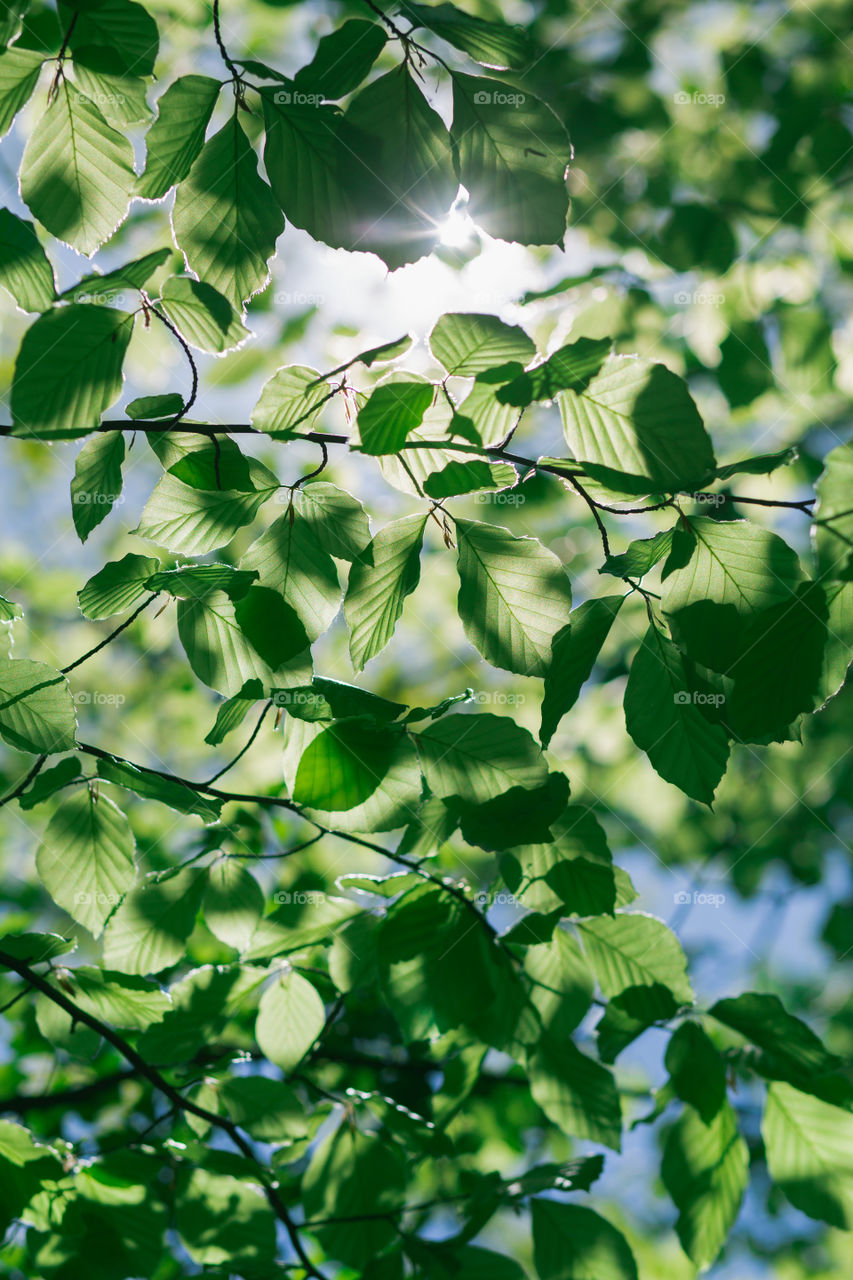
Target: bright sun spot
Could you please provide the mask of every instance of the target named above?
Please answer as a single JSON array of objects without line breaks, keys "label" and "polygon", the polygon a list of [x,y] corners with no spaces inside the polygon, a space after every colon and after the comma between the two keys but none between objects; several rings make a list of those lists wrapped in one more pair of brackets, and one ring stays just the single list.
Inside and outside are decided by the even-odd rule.
[{"label": "bright sun spot", "polygon": [[475,225],[470,215],[460,209],[454,208],[440,227],[440,240],[443,245],[453,248],[462,248],[471,240],[475,230]]}]

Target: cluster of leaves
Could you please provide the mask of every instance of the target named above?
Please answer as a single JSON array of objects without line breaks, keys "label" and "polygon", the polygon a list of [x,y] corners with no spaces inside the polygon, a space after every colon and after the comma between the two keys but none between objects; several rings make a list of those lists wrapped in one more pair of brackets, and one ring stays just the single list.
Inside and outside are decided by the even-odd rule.
[{"label": "cluster of leaves", "polygon": [[[46,817],[35,857],[42,913],[58,932],[10,927],[0,941],[20,1060],[47,1042],[67,1078],[35,1099],[13,1079],[3,1106],[31,1123],[0,1122],[4,1225],[24,1223],[9,1258],[25,1275],[72,1276],[83,1255],[103,1280],[183,1275],[183,1258],[212,1274],[346,1276],[524,1277],[528,1255],[540,1280],[637,1277],[633,1248],[612,1220],[573,1198],[602,1174],[602,1153],[576,1154],[567,1138],[620,1151],[626,1115],[615,1059],[652,1027],[666,1034],[665,1078],[644,1121],[670,1120],[660,1169],[684,1252],[698,1269],[711,1265],[732,1232],[755,1160],[797,1209],[836,1228],[853,1226],[853,1089],[843,1061],[774,995],[751,991],[697,1009],[682,945],[664,922],[642,911],[591,804],[575,801],[549,747],[613,640],[629,647],[623,724],[661,780],[709,807],[736,747],[792,742],[842,688],[853,647],[853,451],[841,444],[824,459],[808,555],[736,511],[761,499],[731,493],[734,477],[771,477],[796,460],[791,449],[719,464],[690,386],[668,363],[626,352],[619,322],[541,351],[526,328],[477,312],[444,314],[428,336],[429,373],[401,368],[409,337],[364,350],[327,374],[298,363],[275,369],[243,428],[194,421],[199,353],[224,354],[248,339],[246,303],[264,287],[284,219],[330,246],[375,252],[393,269],[431,252],[462,183],[473,220],[488,235],[530,246],[561,242],[567,225],[569,138],[560,116],[531,92],[523,71],[541,55],[530,33],[441,4],[343,21],[293,77],[228,51],[215,7],[214,34],[228,77],[180,76],[161,94],[141,175],[133,172],[131,135],[149,117],[145,94],[158,52],[157,23],[133,0],[98,0],[44,12],[9,6],[0,76],[4,125],[27,102],[48,62],[54,74],[21,164],[21,196],[44,231],[89,256],[117,231],[133,199],[159,200],[176,187],[171,224],[185,269],[162,247],[57,293],[54,270],[33,223],[1,211],[0,282],[34,319],[17,352],[6,434],[32,443],[84,437],[71,486],[72,522],[84,542],[119,503],[128,433],[139,430],[161,471],[134,533],[158,549],[112,558],[78,588],[82,618],[115,626],[65,668],[14,656],[0,659],[0,736],[26,763],[2,802]],[[215,751],[258,709],[245,747],[206,782],[129,758],[81,736],[72,689],[75,672],[156,603],[175,603],[175,636],[194,678],[219,696],[204,742]],[[421,583],[421,566],[456,560],[458,621],[486,667],[541,681],[539,740],[513,716],[476,710],[469,689],[423,707],[351,682],[386,649]],[[469,515],[472,500],[524,495],[545,480],[590,517],[609,589],[573,603],[569,566],[542,540]],[[140,396],[112,421],[134,326],[155,320],[187,359],[192,391]],[[675,269],[703,260],[724,271],[732,260],[720,221],[682,204],[673,211],[662,257]],[[241,792],[218,781],[272,726],[283,741],[282,776]],[[512,1257],[475,1243],[493,1219],[530,1206],[533,1240]],[[564,456],[518,453],[527,423],[550,404],[560,409]],[[313,656],[343,606],[353,677],[316,674]],[[308,444],[321,464],[292,485],[239,445],[245,437],[275,458]],[[367,856],[379,871],[320,877],[310,860],[320,842]],[[415,510],[374,530],[363,502],[378,477]],[[760,1143],[745,1126],[728,1086],[766,1082]],[[649,512],[664,527],[612,554],[612,522]],[[334,450],[349,454],[365,478],[359,497],[323,477]],[[449,130],[422,87],[428,57],[453,89]],[[461,71],[417,38],[419,32],[507,79]],[[95,1127],[58,1136],[55,1116],[69,1106]],[[255,124],[261,103],[265,181],[242,114]],[[205,138],[224,85],[230,85],[228,122]],[[453,1209],[456,1224],[437,1241],[433,1213]],[[21,606],[2,599],[0,618],[20,630]],[[180,1245],[177,1258],[159,1262],[164,1237]],[[508,924],[491,909],[502,899],[514,904]],[[348,431],[327,429],[343,410]]]}]

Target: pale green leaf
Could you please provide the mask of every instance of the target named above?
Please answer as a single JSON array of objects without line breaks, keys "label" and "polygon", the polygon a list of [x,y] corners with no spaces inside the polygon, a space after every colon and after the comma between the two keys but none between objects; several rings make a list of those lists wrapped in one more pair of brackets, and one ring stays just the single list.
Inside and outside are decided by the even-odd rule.
[{"label": "pale green leaf", "polygon": [[564,176],[572,154],[567,130],[552,109],[528,92],[520,92],[515,86],[487,78],[470,76],[456,72],[453,77],[453,121],[451,133],[456,149],[459,179],[470,193],[469,212],[474,221],[494,237],[523,244],[559,244],[563,240],[568,209],[568,192]]},{"label": "pale green leaf", "polygon": [[205,923],[214,935],[230,946],[242,951],[248,946],[256,926],[264,912],[264,896],[259,884],[239,858],[221,858],[209,870],[202,905]]},{"label": "pale green leaf", "polygon": [[540,742],[547,747],[561,719],[575,703],[585,682],[589,679],[601,649],[624,599],[622,596],[608,596],[585,601],[571,613],[569,623],[553,636],[551,664],[546,672],[541,713]]},{"label": "pale green leaf", "polygon": [[588,1207],[537,1198],[532,1201],[532,1220],[535,1266],[539,1280],[638,1280],[637,1266],[630,1248],[623,1235],[605,1219]]},{"label": "pale green leaf", "polygon": [[547,767],[539,747],[530,734],[509,717],[490,714],[458,715],[450,714],[436,721],[414,736],[427,783],[434,794],[441,797],[454,796],[475,803],[491,799],[514,787],[533,789],[543,786],[547,777]]},{"label": "pale green leaf", "polygon": [[648,630],[641,646],[632,663],[624,699],[626,727],[635,744],[647,753],[650,761],[661,777],[677,786],[689,796],[710,805],[716,788],[726,769],[729,747],[726,731],[703,715],[703,698],[706,703],[712,696],[689,688],[681,655],[669,639],[654,624]]},{"label": "pale green leaf", "polygon": [[285,511],[247,550],[240,561],[240,568],[257,571],[261,585],[279,592],[301,621],[310,640],[314,641],[329,628],[340,607],[341,590],[334,562],[320,544],[311,525],[299,515]]},{"label": "pale green leaf", "polygon": [[536,346],[526,332],[518,326],[506,324],[494,316],[474,313],[449,313],[439,318],[428,339],[431,352],[450,374],[468,377],[477,375],[510,362],[516,362],[523,366],[536,355]]},{"label": "pale green leaf", "polygon": [[[6,209],[0,209],[0,285],[6,288],[21,309],[30,312],[42,312],[50,308],[55,297],[55,285],[53,269],[37,237],[33,224],[17,217]],[[0,55],[0,68],[2,68],[2,55]]]},{"label": "pale green leaf", "polygon": [[131,142],[107,123],[97,106],[62,78],[56,96],[30,135],[21,165],[20,180],[22,197],[33,214],[53,235],[87,256],[92,256],[126,218],[135,177]]},{"label": "pale green leaf", "polygon": [[545,1034],[529,1060],[528,1074],[532,1096],[551,1121],[562,1133],[604,1144],[614,1150],[620,1150],[622,1121],[619,1097],[611,1072],[599,1063],[579,1051],[571,1040],[557,1040]]},{"label": "pale green leaf", "polygon": [[551,663],[551,643],[555,634],[570,621],[571,587],[560,560],[533,537],[516,537],[503,527],[458,520],[459,613],[469,640],[491,664],[524,675],[544,675]]},{"label": "pale green leaf", "polygon": [[297,510],[310,529],[312,535],[320,549],[337,558],[349,561],[354,561],[370,542],[369,518],[360,501],[347,492],[325,481],[314,481],[299,489],[294,497]]},{"label": "pale green leaf", "polygon": [[4,137],[18,112],[30,98],[37,84],[45,57],[38,52],[16,46],[5,50],[0,55],[0,138]]},{"label": "pale green leaf", "polygon": [[281,368],[264,385],[259,399],[251,415],[252,425],[258,430],[267,432],[272,436],[286,439],[293,429],[303,423],[309,424],[321,405],[330,398],[330,388],[317,371],[307,366],[294,365]]},{"label": "pale green leaf", "polygon": [[66,679],[61,673],[42,663],[25,659],[17,660],[0,658],[0,737],[16,749],[34,754],[50,754],[74,749],[76,726],[75,708]]},{"label": "pale green leaf", "polygon": [[195,924],[205,881],[205,874],[196,868],[189,868],[163,880],[152,878],[133,888],[124,899],[107,924],[104,939],[104,964],[123,973],[142,975],[158,972],[176,963],[185,956],[187,939]]},{"label": "pale green leaf", "polygon": [[264,992],[261,998],[255,1029],[255,1036],[262,1051],[268,1059],[286,1072],[292,1071],[307,1053],[323,1029],[325,1018],[324,1004],[317,991],[307,979],[292,970],[279,976]]},{"label": "pale green leaf", "polygon": [[688,1106],[667,1138],[661,1169],[664,1184],[679,1211],[676,1229],[684,1250],[698,1268],[704,1270],[714,1261],[734,1225],[749,1178],[749,1149],[738,1131],[736,1113],[726,1102],[707,1125],[693,1108]]},{"label": "pale green leaf", "polygon": [[283,229],[284,220],[270,190],[258,173],[257,158],[235,113],[229,123],[207,141],[186,178],[179,184],[172,217],[175,236],[189,268],[224,295],[236,309],[265,286],[269,278],[268,260],[273,256],[277,237]]},{"label": "pale green leaf", "polygon": [[98,937],[107,919],[136,879],[133,835],[127,819],[114,803],[105,797],[96,798],[89,787],[84,787],[62,802],[50,822],[36,857],[37,873],[56,903]]},{"label": "pale green leaf", "polygon": [[11,397],[11,410],[16,434],[43,437],[85,434],[98,426],[103,412],[119,398],[122,388],[122,365],[133,327],[133,317],[121,311],[93,305],[74,304],[57,308],[42,315],[25,333],[17,357]]},{"label": "pale green leaf", "polygon": [[794,1206],[810,1217],[844,1230],[853,1230],[853,1114],[800,1091],[785,1083],[775,1083],[769,1086],[762,1128],[768,1171]]},{"label": "pale green leaf", "polygon": [[353,563],[344,603],[344,613],[350,632],[350,653],[354,668],[358,671],[384,648],[392,636],[406,599],[417,587],[420,576],[420,555],[426,520],[425,516],[415,515],[390,523],[378,532]]},{"label": "pale green leaf", "polygon": [[577,926],[584,948],[602,991],[608,997],[617,996],[629,987],[653,987],[657,984],[668,988],[679,1005],[693,1004],[694,997],[687,975],[686,958],[674,933],[661,921],[649,915],[638,913],[619,913],[612,917],[604,916],[579,922]]},{"label": "pale green leaf", "polygon": [[136,182],[135,194],[145,199],[157,200],[164,196],[172,186],[187,176],[204,143],[205,132],[221,89],[221,83],[207,76],[193,74],[179,77],[171,83],[158,100],[158,115],[146,136],[146,162],[143,172]]},{"label": "pale green leaf", "polygon": [[71,483],[72,512],[75,528],[82,542],[106,517],[115,503],[120,500],[122,488],[122,465],[125,454],[124,438],[121,432],[103,432],[95,435],[84,444],[76,460],[74,477]]},{"label": "pale green leaf", "polygon": [[160,300],[162,309],[189,344],[209,353],[220,354],[238,348],[250,335],[226,297],[208,283],[181,276],[168,279],[163,286]]},{"label": "pale green leaf", "polygon": [[712,477],[715,466],[712,445],[684,381],[664,366],[631,356],[612,356],[581,391],[565,390],[559,396],[565,436],[573,455],[592,477],[620,492],[640,495],[661,492],[690,491],[702,487]]},{"label": "pale green leaf", "polygon": [[109,562],[87,582],[78,594],[78,606],[85,617],[95,620],[125,611],[142,599],[147,590],[146,583],[159,566],[159,559],[128,553],[119,560]]}]

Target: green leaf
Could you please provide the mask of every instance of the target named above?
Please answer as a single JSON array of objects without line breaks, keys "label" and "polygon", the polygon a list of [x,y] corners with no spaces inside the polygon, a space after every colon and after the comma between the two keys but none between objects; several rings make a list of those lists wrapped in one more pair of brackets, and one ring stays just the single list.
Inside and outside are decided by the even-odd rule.
[{"label": "green leaf", "polygon": [[709,1124],[726,1102],[726,1068],[724,1060],[708,1036],[696,1022],[685,1021],[671,1034],[665,1056],[665,1064],[677,1096],[693,1108],[705,1124]]},{"label": "green leaf", "polygon": [[558,1041],[545,1033],[529,1060],[528,1073],[532,1096],[547,1116],[563,1133],[601,1143],[616,1151],[620,1150],[622,1121],[619,1095],[610,1071],[578,1050],[571,1040]]},{"label": "green leaf", "polygon": [[713,476],[715,461],[711,444],[685,382],[663,365],[630,356],[612,356],[580,392],[565,390],[559,397],[565,436],[571,451],[590,476],[621,493],[641,495],[659,492],[691,491],[702,487]]},{"label": "green leaf", "polygon": [[63,801],[50,821],[36,859],[39,876],[56,903],[97,937],[102,932],[105,922],[135,880],[133,833],[126,818],[113,802],[104,797],[96,799],[88,786]]},{"label": "green leaf", "polygon": [[737,997],[720,1000],[709,1010],[711,1016],[736,1031],[761,1050],[760,1055],[751,1058],[751,1062],[760,1072],[773,1078],[785,1080],[807,1090],[813,1080],[836,1070],[842,1065],[841,1059],[827,1051],[820,1039],[804,1022],[788,1013],[776,995],[748,992]]},{"label": "green leaf", "polygon": [[415,515],[390,523],[378,532],[353,563],[344,603],[344,615],[350,631],[350,655],[355,670],[359,671],[384,648],[391,638],[403,610],[405,600],[417,587],[420,575],[420,555],[427,516]]},{"label": "green leaf", "polygon": [[608,338],[598,339],[580,338],[555,352],[544,362],[519,375],[498,391],[497,396],[500,401],[514,406],[525,407],[534,401],[553,400],[561,390],[583,391],[592,379],[600,370],[612,347],[612,340]]},{"label": "green leaf", "polygon": [[73,59],[75,82],[92,102],[97,103],[99,109],[109,124],[117,127],[120,131],[134,125],[149,121],[151,113],[147,103],[147,82],[143,79],[126,73],[116,68],[114,51],[105,47],[94,45],[76,48]]},{"label": "green leaf", "polygon": [[793,600],[793,592],[804,577],[796,554],[780,537],[747,521],[717,521],[705,518],[692,518],[676,531],[669,557],[664,568],[661,605],[678,645],[696,662],[715,671],[728,673],[741,653],[746,626],[752,618],[775,605]]},{"label": "green leaf", "polygon": [[194,926],[205,882],[205,873],[190,867],[164,880],[149,879],[131,890],[111,917],[106,927],[104,939],[104,964],[123,973],[142,975],[158,972],[178,962],[185,954],[187,940]]},{"label": "green leaf", "polygon": [[710,805],[716,788],[726,769],[729,750],[727,735],[720,726],[712,723],[703,715],[702,700],[710,701],[712,696],[699,692],[694,701],[694,691],[689,687],[681,655],[665,635],[654,624],[647,631],[642,644],[632,663],[624,699],[626,728],[636,745],[646,752],[652,765],[661,777],[677,786],[690,797]]},{"label": "green leaf", "polygon": [[466,801],[477,803],[491,799],[515,786],[530,790],[543,786],[547,778],[547,767],[538,746],[530,734],[509,717],[489,714],[461,715],[450,714],[434,722],[414,736],[427,783],[434,794],[442,797],[457,796]]},{"label": "green leaf", "polygon": [[601,989],[607,998],[617,996],[630,987],[654,987],[658,984],[669,989],[679,1005],[693,1004],[694,996],[687,976],[686,959],[676,936],[663,922],[651,916],[639,913],[620,913],[613,917],[604,916],[579,922],[577,926],[586,952]]},{"label": "green leaf", "polygon": [[502,860],[502,871],[509,887],[525,907],[541,912],[559,911],[561,915],[596,915],[613,912],[615,906],[627,905],[636,895],[630,892],[630,881],[623,887],[619,878],[625,874],[614,868],[604,831],[590,810],[571,804],[552,826],[553,842],[514,848],[512,858]]},{"label": "green leaf", "polygon": [[66,679],[61,673],[44,664],[28,660],[0,659],[0,737],[16,749],[34,754],[48,754],[75,749],[76,716],[75,708]]},{"label": "green leaf", "polygon": [[425,27],[484,66],[500,70],[525,67],[533,60],[533,46],[528,33],[520,26],[511,26],[502,22],[488,22],[468,14],[452,4],[423,5],[404,0],[400,12],[416,27]]},{"label": "green leaf", "polygon": [[594,987],[593,976],[576,942],[565,930],[556,929],[550,942],[528,946],[524,958],[524,971],[534,981],[530,993],[530,1001],[537,1011],[543,1028],[556,1040],[567,1039],[581,1022],[591,1006]]},{"label": "green leaf", "polygon": [[671,1019],[678,1013],[678,1003],[665,985],[656,982],[650,985],[629,986],[608,1001],[604,1014],[596,1026],[598,1050],[602,1062],[613,1063],[619,1054],[651,1026]]},{"label": "green leaf", "polygon": [[[406,826],[417,813],[421,802],[422,778],[414,746],[408,737],[400,737],[385,776],[363,803],[346,810],[329,811],[311,808],[307,813],[319,822],[336,830],[363,833],[394,830]],[[299,762],[310,741],[323,731],[323,723],[310,723],[288,714],[284,728],[285,752],[285,779],[292,792]],[[286,694],[276,691],[275,699],[278,703]]]},{"label": "green leaf", "polygon": [[516,87],[493,79],[469,76],[456,72],[453,77],[453,120],[451,134],[456,150],[459,179],[470,193],[468,210],[474,221],[495,238],[526,244],[559,244],[563,240],[568,209],[568,193],[564,176],[571,157],[571,145],[564,125],[549,107],[529,93],[521,93]]},{"label": "green leaf", "polygon": [[18,112],[30,98],[38,82],[42,66],[45,60],[42,54],[25,48],[13,47],[0,53],[0,138],[5,136]]},{"label": "green leaf", "polygon": [[126,217],[135,178],[131,142],[110,126],[94,104],[62,78],[56,95],[29,138],[21,165],[20,180],[22,198],[38,220],[52,234],[86,256],[91,256],[115,231]]},{"label": "green leaf", "polygon": [[163,248],[144,255],[106,273],[90,272],[76,284],[61,293],[60,298],[71,301],[93,301],[102,302],[119,299],[126,290],[141,290],[155,273],[175,252],[169,248]]},{"label": "green leaf", "polygon": [[363,803],[377,788],[388,771],[394,754],[397,739],[387,731],[377,731],[359,720],[330,726],[313,739],[300,759],[292,797],[298,804],[330,811],[347,810]]},{"label": "green leaf", "polygon": [[91,966],[79,966],[68,973],[64,985],[73,987],[73,999],[83,1010],[105,1022],[121,1029],[141,1030],[160,1022],[172,1004],[170,996],[156,985],[139,978]]},{"label": "green leaf", "polygon": [[158,100],[158,115],[146,136],[146,166],[136,183],[135,194],[147,200],[157,200],[163,197],[174,184],[186,178],[204,143],[205,133],[222,86],[220,82],[206,76],[193,74],[179,77],[171,83]]},{"label": "green leaf", "polygon": [[73,304],[55,309],[41,316],[25,333],[17,357],[11,397],[12,415],[16,434],[44,437],[85,434],[98,426],[103,412],[118,399],[122,389],[122,365],[132,331],[133,317],[121,311],[92,305]]},{"label": "green leaf", "polygon": [[241,1271],[247,1268],[269,1270],[273,1267],[276,1248],[274,1219],[258,1187],[238,1177],[213,1173],[198,1167],[187,1175],[185,1171],[177,1188],[175,1226],[179,1238],[193,1262],[208,1267],[235,1266]]},{"label": "green leaf", "polygon": [[311,1231],[328,1254],[354,1268],[358,1274],[389,1244],[397,1239],[396,1216],[386,1218],[374,1216],[397,1208],[405,1202],[406,1168],[399,1150],[344,1123],[316,1148],[302,1181],[305,1210],[309,1219],[341,1218],[345,1221]]},{"label": "green leaf", "polygon": [[431,384],[418,381],[405,381],[401,379],[382,384],[375,389],[358,414],[358,426],[361,452],[373,455],[396,454],[413,431],[421,424],[424,414],[433,401],[434,389]]},{"label": "green leaf", "polygon": [[449,497],[458,496],[484,490],[502,489],[514,486],[517,480],[515,469],[509,464],[503,463],[489,464],[478,460],[470,462],[453,461],[441,470],[430,474],[423,482],[424,492],[429,496],[440,500]]},{"label": "green leaf", "polygon": [[637,1266],[630,1248],[622,1234],[606,1220],[592,1210],[582,1206],[535,1198],[531,1203],[535,1266],[539,1280],[637,1280]]},{"label": "green leaf", "polygon": [[261,997],[254,1035],[262,1051],[268,1059],[286,1072],[292,1071],[306,1054],[322,1031],[325,1021],[324,1004],[316,990],[309,981],[293,970],[278,976]]},{"label": "green leaf", "polygon": [[208,822],[217,822],[223,802],[213,797],[204,796],[175,780],[163,777],[154,772],[138,768],[126,761],[114,759],[98,759],[98,776],[103,780],[133,791],[140,797],[167,805],[179,813],[196,815]]},{"label": "green leaf", "polygon": [[217,354],[236,349],[251,335],[241,322],[228,299],[209,284],[182,276],[169,278],[162,288],[160,301],[163,311],[190,345],[207,352]]},{"label": "green leaf", "polygon": [[[235,604],[225,592],[213,591],[200,598],[181,600],[178,605],[178,633],[191,667],[200,680],[218,692],[231,696],[239,692],[247,680],[257,677],[265,687],[275,683],[275,674],[295,666],[299,676],[310,675],[310,656],[308,652],[308,638],[297,616],[281,597],[266,588],[250,588],[249,592]],[[238,615],[239,609],[249,609],[252,615]],[[270,605],[278,600],[276,613],[270,613]],[[259,591],[263,592],[262,597],[252,596]]]},{"label": "green leaf", "polygon": [[779,377],[780,384],[788,394],[808,400],[830,393],[833,388],[836,363],[832,340],[832,324],[822,306],[797,305],[789,303],[777,303],[774,317],[778,326],[781,370]]},{"label": "green leaf", "polygon": [[737,474],[762,475],[770,474],[782,466],[789,465],[798,459],[799,453],[797,446],[791,446],[774,453],[754,455],[730,464],[725,464],[717,468],[716,474],[718,479],[727,480]]},{"label": "green leaf", "polygon": [[0,623],[7,625],[24,616],[23,610],[19,604],[7,600],[3,597],[0,597]]},{"label": "green leaf", "polygon": [[569,580],[559,559],[534,538],[514,536],[505,528],[476,522],[458,521],[459,614],[469,640],[491,664],[524,675],[544,675],[551,664],[551,643],[555,634],[570,621],[571,591]]},{"label": "green leaf", "polygon": [[321,550],[339,559],[354,561],[370,542],[369,518],[360,501],[347,492],[328,482],[313,481],[297,490],[295,497],[296,509],[309,528],[314,540]]},{"label": "green leaf", "polygon": [[[392,269],[429,253],[438,241],[440,223],[449,211],[458,190],[458,179],[454,169],[450,137],[441,116],[430,106],[407,67],[402,64],[372,82],[351,100],[341,124],[344,153],[345,189],[358,216],[347,247],[378,253]],[[396,122],[389,130],[388,121]]]},{"label": "green leaf", "polygon": [[775,1083],[769,1086],[762,1128],[768,1170],[773,1181],[778,1184],[792,1204],[810,1217],[844,1230],[853,1230],[853,1114],[800,1091],[785,1083]]},{"label": "green leaf", "polygon": [[46,800],[73,780],[82,779],[82,769],[79,756],[64,757],[54,768],[41,770],[33,784],[19,798],[20,807],[25,810],[30,810]]},{"label": "green leaf", "polygon": [[226,736],[241,724],[253,705],[264,696],[264,688],[260,681],[254,678],[248,680],[236,694],[222,703],[218,709],[213,728],[209,731],[204,740],[208,745],[217,746],[223,742]]},{"label": "green leaf", "polygon": [[85,617],[96,620],[125,611],[142,599],[147,592],[146,583],[159,566],[157,558],[128,553],[119,560],[109,562],[87,582],[78,594],[79,608]]},{"label": "green leaf", "polygon": [[278,518],[247,550],[240,561],[240,568],[258,572],[260,585],[278,592],[298,617],[311,641],[315,640],[328,629],[340,608],[341,590],[335,565],[329,554],[319,544],[309,523],[291,511]]},{"label": "green leaf", "polygon": [[[289,222],[317,239],[336,247],[369,248],[359,240],[356,204],[358,193],[355,182],[347,181],[347,162],[361,172],[361,161],[342,140],[343,118],[337,107],[315,101],[305,103],[293,88],[262,91],[265,132],[264,162],[272,189]],[[294,172],[301,176],[298,182],[293,181]]]},{"label": "green leaf", "polygon": [[264,895],[257,881],[237,858],[221,858],[209,870],[202,905],[206,925],[217,938],[241,952],[248,946],[256,926],[264,912]]},{"label": "green leaf", "polygon": [[184,402],[183,396],[177,393],[166,393],[157,395],[138,397],[127,405],[125,411],[128,417],[133,420],[152,420],[172,418],[183,410]]},{"label": "green leaf", "polygon": [[[6,209],[0,209],[0,285],[6,288],[21,309],[30,312],[43,312],[51,307],[56,293],[53,269],[37,237],[33,223],[17,217]],[[2,69],[2,56],[0,56],[0,69]]]},{"label": "green leaf", "polygon": [[734,1225],[749,1178],[749,1149],[738,1131],[736,1113],[726,1102],[707,1125],[692,1107],[686,1107],[680,1119],[668,1136],[661,1168],[664,1184],[679,1211],[676,1229],[683,1248],[696,1266],[704,1270],[714,1261]]},{"label": "green leaf", "polygon": [[541,714],[540,739],[544,748],[548,746],[561,719],[575,703],[585,682],[589,679],[601,649],[624,599],[622,596],[607,596],[586,601],[571,612],[570,621],[553,636],[551,664],[545,674],[544,690]]},{"label": "green leaf", "polygon": [[800,714],[820,705],[823,699],[824,655],[827,646],[828,598],[821,584],[805,581],[786,599],[750,619],[743,631],[740,656],[730,671],[734,678],[734,687],[724,706],[726,722],[733,735],[743,741],[784,740],[792,723]]},{"label": "green leaf", "polygon": [[22,933],[17,935],[7,934],[0,936],[0,947],[6,954],[29,963],[40,963],[61,955],[74,951],[77,945],[76,940],[64,938],[56,934],[36,933]]},{"label": "green leaf", "polygon": [[301,1100],[289,1086],[280,1081],[261,1076],[235,1077],[220,1081],[217,1092],[231,1120],[258,1141],[276,1142],[307,1136],[309,1121]]},{"label": "green leaf", "polygon": [[72,512],[75,528],[82,542],[106,517],[115,503],[120,500],[122,487],[122,464],[126,453],[122,432],[105,432],[96,435],[85,443],[77,457],[74,477],[71,483]]},{"label": "green leaf", "polygon": [[94,6],[70,4],[61,8],[62,29],[68,30],[71,19],[77,14],[69,40],[69,46],[73,50],[94,45],[108,47],[121,70],[137,76],[153,75],[159,40],[157,25],[154,19],[141,5],[129,0],[101,0]]},{"label": "green leaf", "polygon": [[659,533],[649,538],[632,542],[624,554],[608,556],[598,573],[606,573],[618,577],[642,578],[662,559],[669,554],[672,546],[675,530],[671,529]]},{"label": "green leaf", "polygon": [[225,591],[233,601],[243,597],[258,577],[257,572],[235,569],[225,564],[207,564],[203,565],[192,565],[180,568],[156,572],[146,581],[146,588],[153,592],[165,591],[176,598],[191,598],[202,597],[215,589]]},{"label": "green leaf", "polygon": [[[425,1039],[477,1021],[498,995],[496,961],[492,960],[488,934],[462,902],[431,884],[424,883],[410,890],[388,910],[377,935],[377,959],[383,994],[407,1042]],[[458,981],[460,971],[466,975],[464,984]]]},{"label": "green leaf", "polygon": [[488,801],[471,804],[452,799],[447,800],[449,809],[458,815],[462,834],[467,843],[492,851],[500,851],[522,844],[526,845],[550,841],[553,836],[549,825],[563,814],[568,801],[569,785],[565,775],[551,772],[543,786],[531,792],[517,786]]},{"label": "green leaf", "polygon": [[723,275],[730,267],[737,253],[737,241],[731,225],[720,206],[690,202],[674,203],[657,237],[657,252],[661,259],[676,272],[687,272],[703,267],[712,275]]},{"label": "green leaf", "polygon": [[330,398],[330,388],[317,371],[307,366],[294,365],[281,368],[266,383],[252,413],[252,425],[258,430],[266,432],[275,438],[288,439],[294,427],[312,419],[321,405]]},{"label": "green leaf", "polygon": [[272,490],[261,491],[209,490],[196,488],[167,473],[158,482],[142,513],[135,533],[173,551],[191,555],[202,555],[222,547],[232,540],[239,530],[253,521],[260,507],[271,495]]},{"label": "green leaf", "polygon": [[536,345],[520,326],[508,325],[492,315],[472,313],[448,313],[439,318],[429,336],[429,347],[434,357],[450,374],[467,377],[489,372],[492,368],[514,362],[525,366],[536,354]]},{"label": "green leaf", "polygon": [[226,297],[237,310],[269,281],[268,261],[275,251],[275,242],[285,223],[268,186],[258,175],[257,158],[236,115],[205,144],[188,175],[178,186],[172,218],[175,237],[189,268]]},{"label": "green leaf", "polygon": [[293,80],[294,87],[299,93],[320,96],[325,99],[338,99],[350,93],[361,84],[385,46],[387,37],[380,23],[351,18],[330,34],[319,39],[312,61],[298,72]]},{"label": "green leaf", "polygon": [[853,446],[843,443],[831,451],[825,459],[823,471],[816,484],[818,500],[813,527],[813,536],[821,577],[848,581],[853,580],[853,502],[850,497],[853,484]]},{"label": "green leaf", "polygon": [[758,397],[773,386],[774,380],[770,355],[761,324],[755,321],[738,320],[720,345],[720,362],[717,368],[717,377],[722,391],[733,410],[752,403]]}]

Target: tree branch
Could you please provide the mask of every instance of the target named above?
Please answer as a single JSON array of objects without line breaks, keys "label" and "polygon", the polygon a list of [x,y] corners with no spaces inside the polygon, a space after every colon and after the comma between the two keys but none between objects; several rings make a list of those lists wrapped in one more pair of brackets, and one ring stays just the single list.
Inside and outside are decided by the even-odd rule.
[{"label": "tree branch", "polygon": [[271,1209],[285,1227],[294,1250],[307,1274],[317,1280],[325,1280],[324,1276],[311,1262],[300,1239],[299,1232],[270,1175],[257,1159],[251,1146],[232,1121],[188,1099],[140,1055],[136,1049],[110,1026],[74,1003],[69,997],[32,969],[25,961],[0,950],[0,964],[17,974],[32,987],[43,994],[77,1022],[90,1028],[114,1047],[136,1071],[168,1099],[175,1108],[203,1119],[226,1134],[237,1149],[257,1167],[259,1180]]}]

